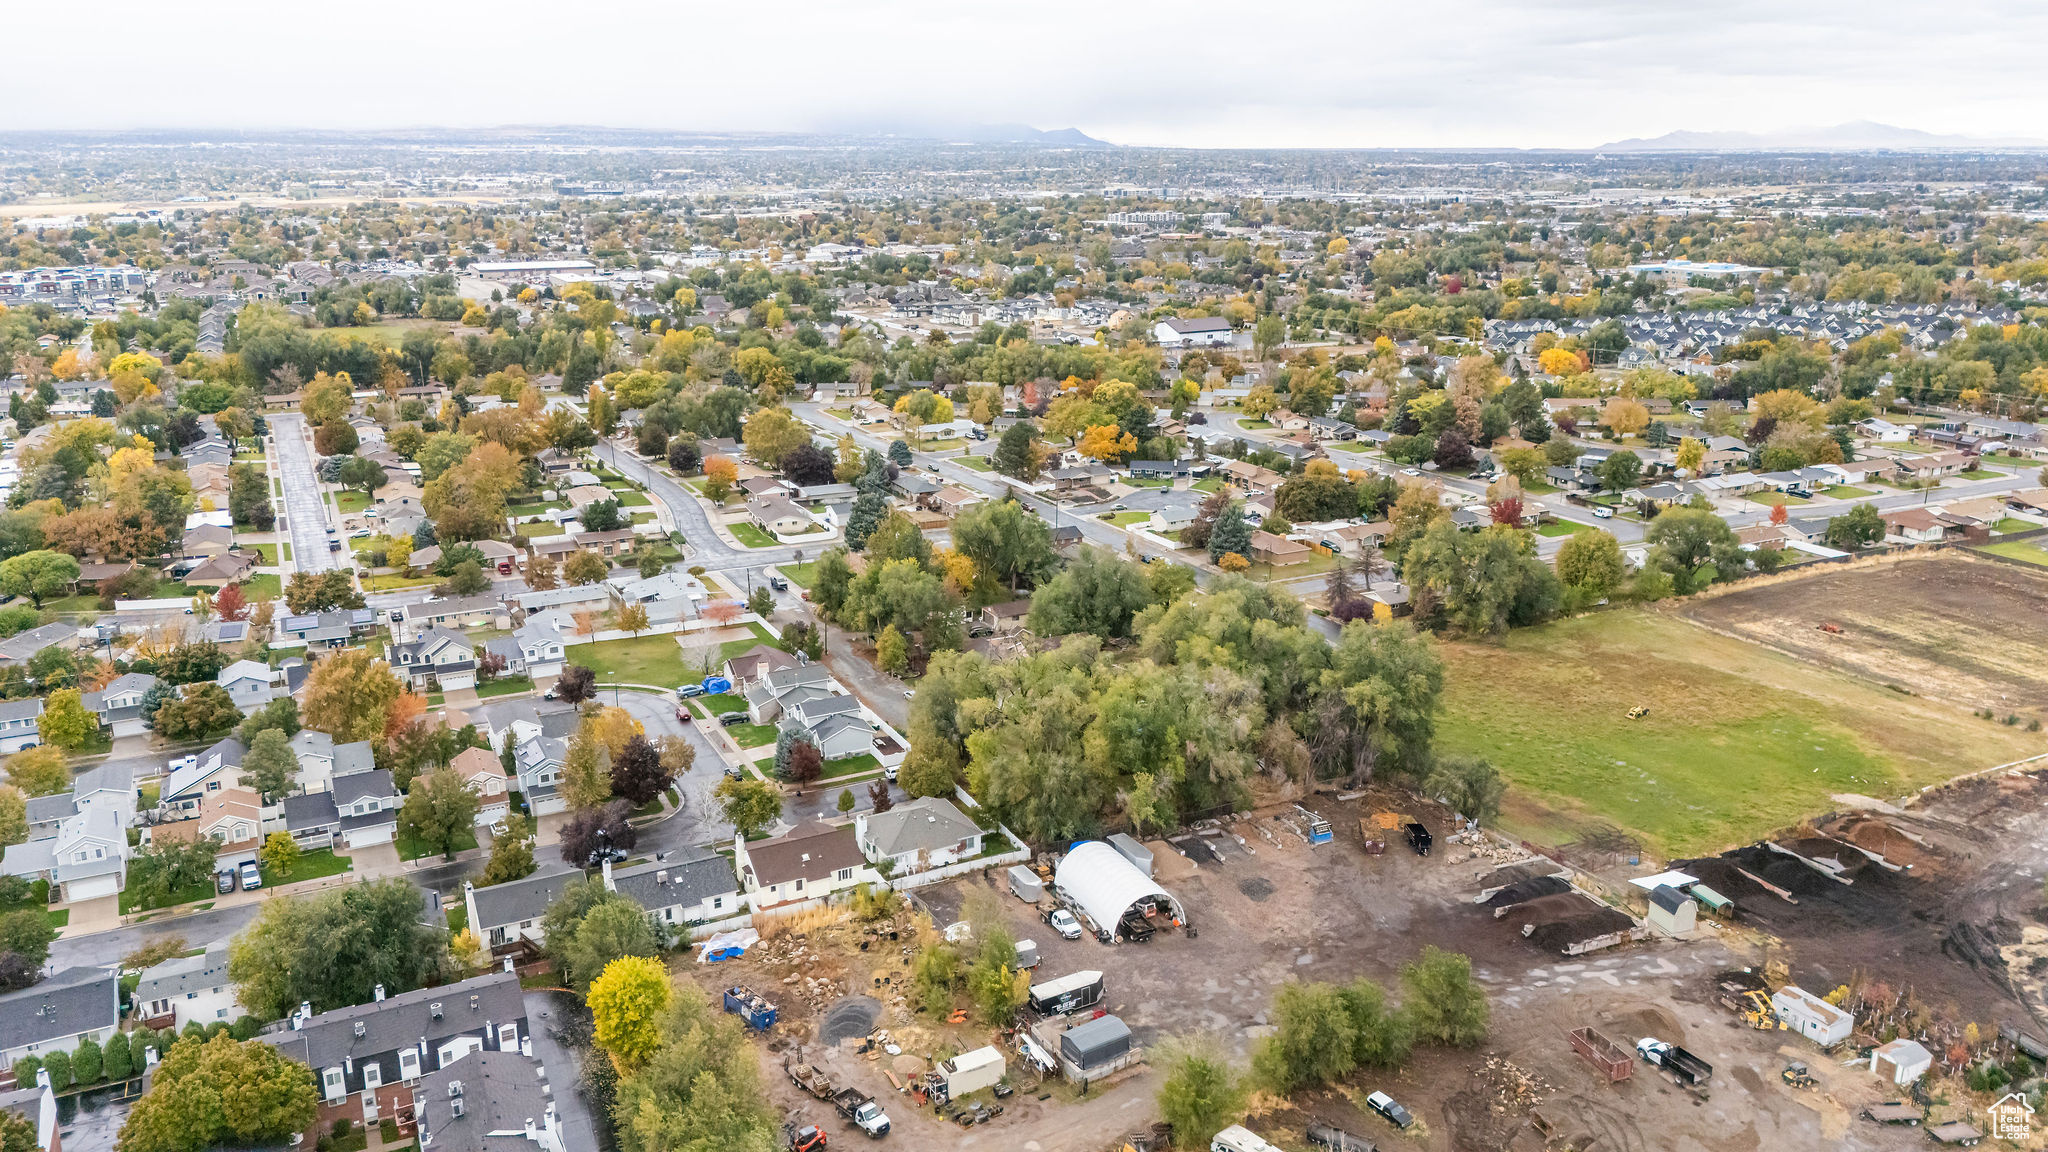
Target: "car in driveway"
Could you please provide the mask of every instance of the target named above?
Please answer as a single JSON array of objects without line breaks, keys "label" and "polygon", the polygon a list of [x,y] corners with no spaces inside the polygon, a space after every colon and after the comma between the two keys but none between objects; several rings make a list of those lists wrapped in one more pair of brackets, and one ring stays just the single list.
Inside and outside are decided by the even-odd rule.
[{"label": "car in driveway", "polygon": [[1079,940],[1084,932],[1079,922],[1066,908],[1056,907],[1041,913],[1041,919],[1067,940]]},{"label": "car in driveway", "polygon": [[261,888],[263,883],[258,866],[253,861],[244,861],[239,868],[239,877],[243,890],[250,891]]},{"label": "car in driveway", "polygon": [[218,871],[216,878],[216,888],[217,894],[229,894],[236,890],[237,877],[234,868],[224,868]]},{"label": "car in driveway", "polygon": [[705,691],[701,684],[686,684],[676,688],[676,693],[679,698],[689,698],[703,696]]}]

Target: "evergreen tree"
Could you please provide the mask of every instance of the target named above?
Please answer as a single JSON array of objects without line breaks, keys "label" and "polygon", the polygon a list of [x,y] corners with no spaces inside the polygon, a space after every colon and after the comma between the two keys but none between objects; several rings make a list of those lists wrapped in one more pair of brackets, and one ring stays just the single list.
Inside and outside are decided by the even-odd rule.
[{"label": "evergreen tree", "polygon": [[1252,530],[1244,515],[1242,502],[1233,500],[1223,510],[1216,520],[1210,535],[1209,550],[1212,561],[1219,561],[1224,555],[1232,553],[1249,558]]}]

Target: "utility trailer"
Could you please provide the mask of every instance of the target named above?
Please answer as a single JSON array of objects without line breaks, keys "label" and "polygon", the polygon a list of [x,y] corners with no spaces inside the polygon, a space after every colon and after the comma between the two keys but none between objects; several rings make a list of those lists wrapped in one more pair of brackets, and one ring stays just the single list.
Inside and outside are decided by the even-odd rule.
[{"label": "utility trailer", "polygon": [[1334,1152],[1376,1152],[1376,1145],[1366,1138],[1354,1135],[1342,1129],[1318,1123],[1311,1123],[1306,1127],[1305,1138],[1308,1145]]},{"label": "utility trailer", "polygon": [[1900,1101],[1890,1101],[1868,1106],[1864,1109],[1863,1116],[1880,1124],[1907,1126],[1919,1126],[1923,1121],[1923,1112],[1919,1106]]},{"label": "utility trailer", "polygon": [[1433,838],[1427,827],[1418,822],[1410,822],[1404,826],[1408,844],[1417,855],[1425,856],[1429,854]]},{"label": "utility trailer", "polygon": [[832,1102],[835,1097],[835,1088],[829,1076],[814,1064],[786,1064],[785,1070],[793,1084],[818,1099]]},{"label": "utility trailer", "polygon": [[725,1011],[739,1016],[750,1029],[763,1032],[777,1021],[778,1011],[775,1005],[744,986],[735,985],[725,990],[723,1001]]},{"label": "utility trailer", "polygon": [[1568,1031],[1568,1039],[1572,1048],[1607,1076],[1609,1083],[1617,1083],[1631,1078],[1634,1062],[1617,1043],[1592,1027],[1580,1027]]}]

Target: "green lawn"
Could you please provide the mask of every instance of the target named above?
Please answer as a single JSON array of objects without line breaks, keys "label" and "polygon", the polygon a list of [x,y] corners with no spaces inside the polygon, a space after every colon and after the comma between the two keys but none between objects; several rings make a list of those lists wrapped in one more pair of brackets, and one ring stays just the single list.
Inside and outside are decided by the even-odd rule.
[{"label": "green lawn", "polygon": [[739,522],[728,526],[731,533],[736,540],[745,547],[758,548],[778,547],[779,543],[753,523]]},{"label": "green lawn", "polygon": [[1145,522],[1150,520],[1152,513],[1145,511],[1132,510],[1123,512],[1109,514],[1106,519],[1110,523],[1115,526],[1122,527]]},{"label": "green lawn", "polygon": [[565,650],[568,662],[593,669],[601,681],[649,684],[669,688],[691,679],[681,657],[676,641],[668,634],[572,645]]},{"label": "green lawn", "polygon": [[352,860],[346,856],[338,856],[328,848],[302,853],[295,863],[289,876],[280,876],[266,864],[259,864],[259,871],[266,886],[293,883],[340,874],[352,870]]},{"label": "green lawn", "polygon": [[773,743],[777,737],[777,727],[772,724],[757,725],[742,724],[732,726],[725,729],[742,748],[754,748]]},{"label": "green lawn", "polygon": [[1808,504],[1812,501],[1805,498],[1777,492],[1758,492],[1745,497],[1752,502],[1771,506],[1780,505],[1790,505],[1794,506]]},{"label": "green lawn", "polygon": [[763,643],[773,646],[779,646],[780,638],[758,622],[750,622],[749,626],[756,639],[744,639],[724,642],[721,646],[719,658],[721,662],[730,659],[752,648],[758,643]]},{"label": "green lawn", "polygon": [[698,706],[702,715],[715,716],[733,712],[747,712],[747,703],[743,696],[731,693],[722,693],[693,698],[691,702],[693,706]]},{"label": "green lawn", "polygon": [[2040,527],[2038,524],[2010,516],[2002,518],[1991,526],[1991,530],[1995,533],[2004,534],[2027,531]]},{"label": "green lawn", "polygon": [[1571,521],[1560,520],[1555,522],[1540,525],[1534,530],[1540,535],[1548,537],[1557,537],[1573,535],[1580,532],[1593,530],[1593,526]]},{"label": "green lawn", "polygon": [[408,577],[395,574],[366,576],[362,578],[362,587],[368,592],[396,590],[429,586],[439,583],[441,578],[431,575]]},{"label": "green lawn", "polygon": [[338,509],[345,514],[361,511],[369,507],[370,499],[362,492],[351,489],[335,492],[335,499]]},{"label": "green lawn", "polygon": [[2048,567],[2048,552],[2032,541],[2000,541],[1980,546],[1978,550],[2031,564]]},{"label": "green lawn", "polygon": [[1986,464],[1996,464],[2019,468],[2038,467],[2042,465],[2043,461],[2028,457],[1994,453],[1980,456],[1980,462]]},{"label": "green lawn", "polygon": [[986,457],[969,455],[963,455],[954,458],[955,462],[963,466],[979,472],[993,472],[993,466]]},{"label": "green lawn", "polygon": [[241,582],[245,597],[250,603],[277,599],[283,595],[283,580],[278,574],[255,574]]},{"label": "green lawn", "polygon": [[793,583],[805,589],[812,588],[816,566],[816,561],[807,561],[801,564],[786,563],[778,566],[778,570]]},{"label": "green lawn", "polygon": [[546,521],[538,521],[518,524],[515,529],[518,534],[523,535],[530,539],[537,539],[565,534],[564,529],[560,525]]},{"label": "green lawn", "polygon": [[1959,478],[1973,481],[2003,478],[2005,473],[1993,470],[1988,470],[1979,468],[1964,472],[1959,474]]},{"label": "green lawn", "polygon": [[1273,427],[1270,421],[1264,419],[1246,418],[1239,418],[1237,422],[1239,427],[1246,430],[1265,430]]},{"label": "green lawn", "polygon": [[826,762],[821,780],[835,779],[875,771],[881,767],[878,759],[873,753],[864,753],[859,755]]},{"label": "green lawn", "polygon": [[[1668,856],[1712,852],[1750,841],[1831,808],[1837,792],[1889,797],[2038,750],[2024,735],[1736,640],[1705,632],[1670,616],[1636,610],[1619,610],[1512,632],[1495,643],[1445,643],[1446,685],[1437,732],[1438,752],[1484,757],[1512,784],[1500,827],[1509,834],[1548,844],[1567,843],[1602,825],[1639,835],[1651,852]],[[1650,708],[1640,721],[1625,718],[1635,704]]]},{"label": "green lawn", "polygon": [[132,912],[163,908],[204,900],[215,894],[215,881],[210,876],[201,882],[174,891],[162,902],[142,905],[134,887],[126,887],[120,894],[119,911],[123,916]]},{"label": "green lawn", "polygon": [[[440,856],[439,851],[430,852],[415,838],[400,833],[395,841],[401,859],[410,860],[429,855]],[[454,852],[459,852],[476,848],[478,844],[473,829],[465,829],[456,836],[453,846]]]},{"label": "green lawn", "polygon": [[1847,485],[1835,485],[1822,490],[1822,494],[1835,499],[1865,499],[1877,495],[1876,491]]},{"label": "green lawn", "polygon": [[533,680],[526,676],[506,676],[478,686],[476,692],[479,698],[490,698],[527,692],[533,689]]},{"label": "green lawn", "polygon": [[1154,478],[1128,477],[1120,481],[1131,488],[1172,488],[1173,480],[1164,478]]},{"label": "green lawn", "polygon": [[1523,490],[1528,493],[1541,494],[1553,494],[1561,490],[1558,487],[1542,480],[1530,480],[1522,482]]},{"label": "green lawn", "polygon": [[568,506],[560,502],[551,501],[547,502],[521,504],[508,507],[505,511],[509,517],[520,518],[542,516],[549,512],[565,510]]},{"label": "green lawn", "polygon": [[645,493],[634,490],[632,491],[622,491],[619,496],[619,502],[622,507],[646,507],[652,505],[652,501]]},{"label": "green lawn", "polygon": [[246,551],[256,551],[261,557],[261,566],[274,567],[279,563],[279,544],[272,542],[251,542],[237,540],[236,546]]},{"label": "green lawn", "polygon": [[1196,482],[1191,486],[1195,490],[1212,493],[1222,490],[1224,486],[1224,481],[1215,477],[1210,477]]}]

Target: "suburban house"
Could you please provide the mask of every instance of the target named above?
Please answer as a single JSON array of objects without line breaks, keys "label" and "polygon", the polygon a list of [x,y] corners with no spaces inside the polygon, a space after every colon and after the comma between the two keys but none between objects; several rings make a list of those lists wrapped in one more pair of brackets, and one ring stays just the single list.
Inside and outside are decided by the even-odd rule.
[{"label": "suburban house", "polygon": [[1030,609],[1030,602],[1027,598],[998,604],[990,604],[983,607],[980,614],[980,624],[996,634],[1009,634],[1022,630]]},{"label": "suburban house", "polygon": [[226,691],[238,708],[247,713],[257,710],[283,692],[276,672],[267,665],[244,659],[236,661],[221,670],[215,682]]},{"label": "suburban house", "polygon": [[1895,463],[1899,475],[1906,480],[1926,480],[1955,475],[1968,470],[1972,465],[1972,457],[1962,452],[1956,451],[1929,455],[1898,458]]},{"label": "suburban house", "polygon": [[1228,320],[1220,317],[1184,318],[1173,317],[1164,319],[1156,323],[1153,330],[1154,339],[1163,347],[1181,348],[1203,346],[1227,346],[1233,343],[1234,335]]},{"label": "suburban house", "polygon": [[486,641],[482,650],[504,662],[500,674],[511,676],[523,675],[535,678],[560,676],[565,658],[565,642],[552,617],[536,617],[529,620],[510,635]]},{"label": "suburban house", "polygon": [[160,788],[160,805],[173,814],[196,815],[202,796],[220,791],[237,783],[241,764],[248,751],[238,738],[230,736],[198,754],[193,763],[172,771]]},{"label": "suburban house", "polygon": [[475,688],[476,652],[470,641],[460,633],[436,624],[416,634],[416,639],[390,642],[386,648],[386,658],[392,670],[411,688],[426,686],[431,681],[445,691]]},{"label": "suburban house", "polygon": [[1924,508],[1913,507],[1886,511],[1882,515],[1888,535],[1910,543],[1927,543],[1938,542],[1946,536],[1949,527],[1936,513]]},{"label": "suburban house", "polygon": [[971,420],[957,419],[952,421],[928,423],[919,426],[912,430],[912,436],[919,445],[927,445],[947,440],[964,439],[972,435],[976,427]]},{"label": "suburban house", "polygon": [[545,942],[541,921],[548,907],[572,885],[586,882],[581,872],[574,870],[532,875],[518,880],[482,887],[465,880],[463,897],[470,928],[484,945],[493,949],[505,949],[524,940],[537,944]]},{"label": "suburban house", "polygon": [[325,847],[347,850],[389,843],[396,838],[398,812],[403,801],[389,770],[374,769],[334,775],[327,791],[306,793],[284,799],[285,829],[304,850]]},{"label": "suburban house", "polygon": [[1226,460],[1217,466],[1217,472],[1228,485],[1250,493],[1269,493],[1277,490],[1285,478],[1273,470],[1241,460]]},{"label": "suburban house", "polygon": [[769,671],[757,677],[745,690],[751,723],[765,724],[781,716],[790,705],[809,698],[840,694],[839,685],[822,664],[803,664]]},{"label": "suburban house", "polygon": [[1263,531],[1254,531],[1251,537],[1249,560],[1279,566],[1306,561],[1313,555],[1313,551],[1308,545]]},{"label": "suburban house", "polygon": [[517,975],[496,972],[452,984],[385,997],[380,986],[373,1002],[314,1014],[304,1004],[281,1029],[259,1036],[285,1056],[313,1069],[322,1103],[310,1135],[327,1133],[338,1118],[373,1125],[384,1118],[404,1118],[413,1114],[413,1084],[477,1051],[530,1053],[528,1022]]},{"label": "suburban house", "polygon": [[799,535],[809,532],[817,526],[813,517],[806,511],[785,497],[774,495],[753,497],[747,501],[746,509],[749,520],[772,535],[781,536]]},{"label": "suburban house", "polygon": [[519,789],[535,817],[564,811],[567,803],[559,794],[559,781],[569,742],[580,726],[582,716],[574,707],[540,713],[533,719],[521,719],[513,721],[506,736],[513,746]]},{"label": "suburban house", "polygon": [[664,925],[685,925],[715,921],[735,915],[743,905],[732,862],[721,854],[706,850],[679,849],[671,859],[615,870],[609,862],[602,866],[605,886],[636,901],[655,920]]},{"label": "suburban house", "polygon": [[206,524],[202,524],[186,530],[181,538],[180,557],[187,559],[205,559],[228,552],[233,547],[234,535],[232,528]]},{"label": "suburban house", "polygon": [[875,752],[876,731],[856,698],[842,693],[829,693],[789,701],[784,708],[784,725],[795,725],[807,740],[814,744],[828,761]]},{"label": "suburban house", "polygon": [[116,737],[143,736],[146,732],[141,715],[141,699],[159,680],[152,674],[131,672],[122,674],[100,691],[82,693],[82,704],[98,716],[102,727]]},{"label": "suburban house", "polygon": [[696,616],[696,604],[708,597],[708,591],[699,579],[679,569],[671,569],[644,579],[636,575],[614,577],[604,582],[619,606],[638,605],[646,611],[651,626],[684,621]]},{"label": "suburban house", "polygon": [[181,582],[189,587],[219,589],[228,584],[246,580],[260,564],[260,555],[252,551],[228,551],[204,560],[181,576]]},{"label": "suburban house", "polygon": [[0,702],[0,754],[11,754],[40,744],[38,720],[44,710],[42,697],[26,697],[18,700]]},{"label": "suburban house", "polygon": [[566,1133],[556,1111],[544,1064],[518,1051],[479,1051],[460,1056],[421,1078],[413,1098],[413,1116],[420,1147],[439,1152],[569,1152]]},{"label": "suburban house", "polygon": [[10,1065],[29,1055],[43,1056],[54,1050],[73,1051],[87,1036],[102,1044],[118,1029],[120,993],[117,967],[70,967],[31,987],[0,995],[0,1062]]},{"label": "suburban house", "polygon": [[307,793],[330,791],[333,778],[374,770],[373,750],[369,740],[337,745],[329,734],[311,729],[302,729],[289,743],[298,760],[300,788]]},{"label": "suburban house", "polygon": [[232,1021],[245,1014],[228,974],[228,956],[225,944],[216,944],[200,955],[171,958],[144,970],[131,997],[134,1017],[151,1029],[181,1028],[192,1021],[206,1026],[218,1021]]},{"label": "suburban house", "polygon": [[232,786],[204,795],[192,819],[157,825],[149,829],[150,843],[215,841],[216,868],[229,868],[257,860],[263,837],[262,797],[252,788]]},{"label": "suburban house", "polygon": [[855,821],[856,838],[866,859],[887,871],[893,877],[949,865],[981,854],[983,830],[945,798],[927,797],[897,805],[886,812],[860,814]]},{"label": "suburban house", "polygon": [[501,601],[490,594],[433,600],[403,606],[398,629],[393,630],[402,638],[416,636],[431,628],[465,628],[469,627],[506,628],[510,626],[508,611]]},{"label": "suburban house", "polygon": [[481,825],[493,825],[505,819],[509,811],[509,784],[499,758],[485,749],[467,748],[451,759],[450,767],[470,790],[478,796],[479,804],[474,822]]},{"label": "suburban house", "polygon": [[278,626],[279,638],[306,643],[309,650],[323,650],[346,646],[357,637],[374,632],[377,626],[375,612],[366,609],[338,610],[305,615],[287,616]]},{"label": "suburban house", "polygon": [[736,689],[742,689],[757,682],[769,673],[797,667],[797,662],[792,655],[762,643],[725,661],[724,673]]},{"label": "suburban house", "polygon": [[862,854],[852,825],[832,825],[813,820],[804,822],[783,835],[749,844],[743,837],[735,837],[735,868],[743,889],[757,912],[783,904],[823,898],[863,883],[879,883],[880,876]]},{"label": "suburban house", "polygon": [[118,807],[111,804],[90,804],[59,820],[47,835],[7,847],[0,861],[0,871],[32,881],[47,880],[65,903],[114,896],[125,886],[125,868],[129,850],[126,824]]}]

